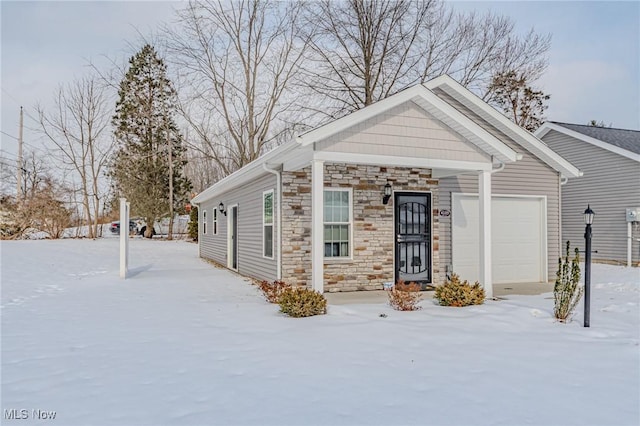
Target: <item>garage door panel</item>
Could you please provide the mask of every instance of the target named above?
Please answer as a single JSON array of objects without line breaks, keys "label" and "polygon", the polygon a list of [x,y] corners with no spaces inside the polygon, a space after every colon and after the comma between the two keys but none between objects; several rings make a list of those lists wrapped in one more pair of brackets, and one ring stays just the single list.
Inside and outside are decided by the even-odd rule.
[{"label": "garage door panel", "polygon": [[[545,228],[543,208],[544,204],[542,198],[510,197],[494,196],[492,200],[492,243],[493,279],[495,283],[537,282],[543,281],[544,265],[545,261],[542,235]],[[453,217],[452,226],[452,243],[453,271],[457,273],[464,279],[475,281],[479,278],[479,220],[478,197],[454,194],[452,202]]]}]

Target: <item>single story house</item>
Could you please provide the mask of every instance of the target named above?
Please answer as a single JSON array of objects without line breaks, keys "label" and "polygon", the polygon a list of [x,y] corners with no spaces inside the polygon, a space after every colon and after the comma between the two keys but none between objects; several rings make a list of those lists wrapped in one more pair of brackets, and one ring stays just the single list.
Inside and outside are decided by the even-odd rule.
[{"label": "single story house", "polygon": [[570,180],[563,186],[561,197],[562,239],[584,250],[584,225],[582,214],[588,205],[596,212],[593,227],[592,249],[596,252],[591,255],[595,261],[619,263],[631,266],[640,264],[640,131],[554,122],[546,122],[534,133],[553,150],[579,168],[584,174],[583,178]]},{"label": "single story house", "polygon": [[382,289],[385,282],[414,281],[425,287],[443,282],[452,271],[467,279],[480,282],[491,296],[492,283],[538,283],[553,280],[560,249],[560,191],[562,179],[580,176],[580,171],[530,133],[521,128],[445,74],[422,85],[416,85],[376,103],[294,138],[201,192],[192,201],[200,207],[199,255],[255,279],[280,280],[296,285],[305,285],[320,292],[369,290]]}]

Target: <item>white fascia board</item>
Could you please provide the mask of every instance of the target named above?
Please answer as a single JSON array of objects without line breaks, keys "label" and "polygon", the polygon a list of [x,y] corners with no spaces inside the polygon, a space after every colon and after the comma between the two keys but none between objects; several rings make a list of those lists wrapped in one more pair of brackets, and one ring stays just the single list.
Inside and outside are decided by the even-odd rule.
[{"label": "white fascia board", "polygon": [[272,167],[283,163],[288,155],[300,145],[294,140],[282,145],[270,151],[264,155],[214,184],[194,197],[190,202],[194,204],[199,204],[247,182],[256,177],[267,172],[263,168],[262,164],[267,164]]},{"label": "white fascia board", "polygon": [[[429,113],[441,112],[435,116],[454,129],[459,128],[466,130],[464,136],[471,142],[477,145],[486,152],[488,147],[491,152],[487,153],[505,162],[512,162],[517,161],[517,153],[508,146],[426,88],[419,84],[414,86],[323,126],[299,136],[298,139],[302,146],[306,146],[318,141],[322,140],[365,121],[408,101],[412,101]],[[430,104],[431,108],[425,106]]]},{"label": "white fascia board", "polygon": [[598,147],[625,157],[635,161],[640,162],[640,154],[635,153],[597,139],[583,134],[554,123],[545,122],[534,134],[539,138],[544,137],[549,131],[553,130]]},{"label": "white fascia board", "polygon": [[495,121],[490,123],[498,128],[524,147],[536,155],[548,165],[566,177],[577,177],[582,175],[579,169],[563,158],[541,141],[537,133],[534,135],[514,123],[501,113],[489,105],[448,75],[443,75],[423,84],[429,89],[440,88],[458,100],[464,99],[463,104],[470,104],[479,109],[486,115],[492,118]]},{"label": "white fascia board", "polygon": [[411,157],[405,157],[381,155],[345,153],[337,152],[315,151],[313,157],[314,160],[318,160],[335,163],[362,164],[386,166],[405,167],[412,167],[434,169],[440,169],[455,170],[463,172],[474,171],[488,171],[492,170],[492,162],[474,162],[455,160],[431,159],[427,159]]}]

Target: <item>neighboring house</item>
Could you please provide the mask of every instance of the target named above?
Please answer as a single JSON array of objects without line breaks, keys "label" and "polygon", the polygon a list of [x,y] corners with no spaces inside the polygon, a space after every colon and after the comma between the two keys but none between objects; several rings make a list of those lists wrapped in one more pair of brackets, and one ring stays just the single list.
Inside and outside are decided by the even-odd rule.
[{"label": "neighboring house", "polygon": [[627,209],[640,210],[640,131],[609,128],[554,122],[548,122],[535,132],[548,146],[580,169],[585,175],[579,179],[569,180],[562,188],[562,239],[584,250],[584,231],[583,212],[589,204],[595,212],[592,246],[597,252],[592,255],[594,260],[624,263],[638,265],[640,261],[640,215],[635,215],[635,222],[631,221],[632,217],[627,218]]},{"label": "neighboring house", "polygon": [[244,275],[263,280],[281,279],[291,284],[306,285],[321,292],[383,289],[383,283],[401,280],[418,282],[425,287],[443,282],[452,271],[469,280],[479,280],[491,295],[492,283],[527,283],[553,280],[560,249],[560,184],[563,177],[577,177],[580,171],[531,135],[446,75],[421,85],[417,85],[342,118],[308,132],[280,146],[200,193],[191,201],[199,205],[200,219],[199,254]]}]

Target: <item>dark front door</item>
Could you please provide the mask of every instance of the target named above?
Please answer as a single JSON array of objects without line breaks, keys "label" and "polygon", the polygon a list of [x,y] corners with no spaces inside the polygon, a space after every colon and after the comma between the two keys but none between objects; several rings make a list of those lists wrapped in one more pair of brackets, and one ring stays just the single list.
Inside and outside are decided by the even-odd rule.
[{"label": "dark front door", "polygon": [[424,290],[432,282],[431,263],[431,194],[425,193],[401,193],[395,193],[394,201],[395,211],[395,277],[396,281],[400,280],[419,283]]},{"label": "dark front door", "polygon": [[229,267],[235,270],[239,269],[238,268],[237,264],[238,250],[237,233],[238,229],[237,225],[238,215],[238,207],[236,206],[231,207],[229,212],[230,216],[230,252]]}]

